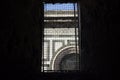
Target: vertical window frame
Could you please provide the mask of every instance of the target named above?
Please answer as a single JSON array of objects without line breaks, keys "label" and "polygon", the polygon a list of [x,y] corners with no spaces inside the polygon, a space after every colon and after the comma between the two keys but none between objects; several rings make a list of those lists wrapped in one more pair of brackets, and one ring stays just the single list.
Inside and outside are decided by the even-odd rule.
[{"label": "vertical window frame", "polygon": [[[81,61],[81,57],[80,59],[81,55],[81,22],[80,9],[80,2],[78,1],[79,2],[74,1],[76,2],[54,2],[48,1],[50,2],[45,1],[47,2],[43,2],[43,7],[44,5],[44,3],[54,3],[52,4],[57,3],[77,3],[77,8],[78,12],[77,10],[78,14],[77,12],[78,16],[78,25],[77,23],[78,27],[77,26],[78,30],[78,37],[79,41],[78,39],[79,52],[79,59],[80,57],[79,61]],[[55,72],[59,73],[70,72],[80,72],[81,70],[81,65],[80,64],[82,63],[79,63],[79,70],[75,71],[71,70],[72,71],[65,71],[67,70],[61,71],[54,71],[56,72],[53,71],[49,72],[45,72],[46,73],[52,73],[50,72],[54,73],[52,72],[57,73]],[[44,21],[41,21],[43,22],[42,31],[42,46],[44,45]],[[41,58],[41,68],[42,66],[42,62],[45,62],[43,61],[42,61],[42,57]],[[43,17],[44,15],[44,6],[43,8]],[[44,48],[42,47],[42,48],[42,52]],[[44,69],[42,72],[43,72],[44,74]],[[44,16],[43,19],[44,20]],[[45,55],[41,55],[43,56]]]}]

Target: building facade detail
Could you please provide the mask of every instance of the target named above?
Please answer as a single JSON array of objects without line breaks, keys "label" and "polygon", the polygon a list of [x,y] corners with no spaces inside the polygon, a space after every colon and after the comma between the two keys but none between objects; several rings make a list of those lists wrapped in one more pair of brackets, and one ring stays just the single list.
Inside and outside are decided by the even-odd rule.
[{"label": "building facade detail", "polygon": [[43,53],[42,61],[43,59],[42,70],[60,70],[60,68],[59,64],[63,57],[69,54],[73,54],[74,55],[75,53],[79,53],[78,46],[76,50],[76,43],[78,43],[78,36],[77,19],[77,15],[76,13],[75,15],[73,10],[69,11],[45,11],[44,14],[44,41],[43,50],[44,48],[42,55]]}]

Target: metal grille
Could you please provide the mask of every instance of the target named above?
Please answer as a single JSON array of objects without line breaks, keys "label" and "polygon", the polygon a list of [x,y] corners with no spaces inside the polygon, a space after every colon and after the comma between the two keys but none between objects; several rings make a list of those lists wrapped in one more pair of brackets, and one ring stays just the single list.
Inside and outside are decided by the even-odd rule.
[{"label": "metal grille", "polygon": [[79,41],[78,34],[78,16],[77,3],[54,3],[56,4],[48,3],[50,4],[46,3],[44,5],[44,34],[42,58],[42,66],[41,68],[42,72],[53,72],[70,71],[74,71],[79,70],[79,62],[80,64],[79,55],[80,54],[79,52],[78,39]]}]

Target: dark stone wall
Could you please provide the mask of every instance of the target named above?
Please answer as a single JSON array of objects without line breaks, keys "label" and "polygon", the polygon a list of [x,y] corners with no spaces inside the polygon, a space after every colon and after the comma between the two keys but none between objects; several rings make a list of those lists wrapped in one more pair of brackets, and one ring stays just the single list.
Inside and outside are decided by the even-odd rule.
[{"label": "dark stone wall", "polygon": [[[42,10],[42,6],[39,0],[23,0],[25,1],[17,0],[19,1],[13,0],[7,0],[2,3],[3,6],[2,7],[3,11],[1,11],[2,15],[2,25],[0,29],[0,52],[2,56],[0,56],[0,63],[1,61],[0,68],[1,66],[0,71],[2,74],[6,74],[4,76],[4,78],[18,78],[16,79],[29,78],[31,74],[32,75],[39,72],[40,68],[40,63],[41,65],[40,59],[41,53],[42,37],[42,24],[39,23],[42,21],[42,15],[43,11]],[[41,12],[39,11],[40,9],[41,11]]]},{"label": "dark stone wall", "polygon": [[[116,57],[117,50],[118,48],[115,47],[117,43],[118,32],[116,27],[120,25],[119,24],[117,20],[119,19],[118,6],[118,2],[116,0],[114,1],[109,1],[99,0],[95,2],[95,5],[92,4],[93,6],[86,4],[88,5],[84,5],[84,3],[81,7],[81,15],[82,35],[82,47],[83,51],[81,59],[82,63],[81,70],[82,68],[83,72],[92,74],[92,73],[96,75],[97,80],[105,80],[114,79],[113,76],[113,64],[116,65],[117,61],[117,58],[116,61],[114,60],[117,56]],[[115,50],[112,49],[116,48]],[[114,33],[115,35],[112,34]],[[115,74],[116,76],[116,73]]]},{"label": "dark stone wall", "polygon": [[112,48],[113,48],[114,43],[112,42],[113,38],[110,38],[114,36],[111,34],[113,31],[111,27],[116,26],[119,24],[114,17],[117,17],[117,10],[118,2],[116,1],[111,1],[113,2],[101,0],[81,0],[81,16],[82,36],[82,51],[83,49],[81,60],[81,69],[82,69],[81,73],[74,73],[64,74],[66,73],[60,74],[44,74],[40,73],[40,67],[41,61],[40,59],[42,47],[42,30],[43,32],[42,25],[42,21],[43,17],[42,16],[43,12],[42,7],[43,9],[42,2],[38,0],[23,0],[25,1],[19,0],[6,0],[8,1],[4,1],[0,4],[2,5],[1,13],[1,21],[2,21],[0,29],[0,54],[3,56],[0,56],[0,71],[2,75],[2,78],[7,79],[40,79],[47,80],[48,78],[54,80],[52,79],[56,80],[56,78],[62,80],[60,79],[66,80],[64,79],[79,80],[88,80],[92,79],[101,80],[108,80],[112,78],[112,66],[113,62],[112,60],[114,55],[112,54],[113,52]]},{"label": "dark stone wall", "polygon": [[105,20],[107,15],[111,14],[108,12],[106,3],[103,1],[97,1],[96,0],[95,5],[92,6],[87,4],[88,5],[83,5],[81,9],[81,14],[82,12],[81,16],[82,18],[81,22],[82,28],[82,45],[83,53],[80,55],[82,55],[81,59],[82,57],[82,68],[83,72],[85,72],[91,74],[91,73],[96,74],[94,75],[102,79],[99,80],[109,77],[107,75],[108,71],[111,71],[106,69],[111,68],[110,66],[111,66],[108,60],[109,60],[110,55],[108,55],[108,49],[107,45],[108,37],[108,25],[107,27],[106,22]]}]

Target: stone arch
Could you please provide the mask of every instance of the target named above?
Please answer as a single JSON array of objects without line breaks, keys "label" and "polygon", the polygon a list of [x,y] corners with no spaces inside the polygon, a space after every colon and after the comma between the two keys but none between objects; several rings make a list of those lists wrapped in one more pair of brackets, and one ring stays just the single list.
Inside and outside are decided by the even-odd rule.
[{"label": "stone arch", "polygon": [[79,54],[79,48],[77,46],[77,53],[76,51],[76,47],[74,46],[67,46],[63,48],[58,51],[53,59],[52,64],[52,70],[60,70],[60,68],[59,64],[63,58],[64,57],[67,55],[71,54],[75,54],[75,53]]}]

